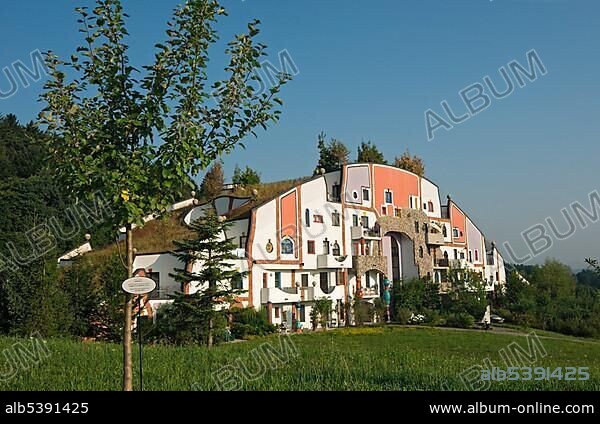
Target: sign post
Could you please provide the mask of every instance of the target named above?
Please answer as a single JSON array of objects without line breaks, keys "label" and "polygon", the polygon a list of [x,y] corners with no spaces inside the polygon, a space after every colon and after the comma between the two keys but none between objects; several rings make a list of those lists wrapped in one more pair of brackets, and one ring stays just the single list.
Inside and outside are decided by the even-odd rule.
[{"label": "sign post", "polygon": [[156,283],[152,279],[145,277],[133,277],[126,280],[122,283],[122,289],[126,292],[131,294],[140,296],[138,305],[138,309],[136,325],[138,335],[140,370],[139,374],[140,382],[140,391],[143,391],[143,371],[142,338],[140,326],[140,319],[142,307],[141,296],[142,295],[152,292],[156,287]]}]

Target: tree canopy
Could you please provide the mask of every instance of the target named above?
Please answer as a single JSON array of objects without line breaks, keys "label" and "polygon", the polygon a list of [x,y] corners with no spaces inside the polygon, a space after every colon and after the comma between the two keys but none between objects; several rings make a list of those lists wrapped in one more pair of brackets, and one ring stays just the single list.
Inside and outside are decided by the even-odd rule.
[{"label": "tree canopy", "polygon": [[380,164],[387,164],[384,155],[379,150],[376,145],[369,141],[367,143],[363,142],[359,145],[358,150],[357,161],[362,162]]}]

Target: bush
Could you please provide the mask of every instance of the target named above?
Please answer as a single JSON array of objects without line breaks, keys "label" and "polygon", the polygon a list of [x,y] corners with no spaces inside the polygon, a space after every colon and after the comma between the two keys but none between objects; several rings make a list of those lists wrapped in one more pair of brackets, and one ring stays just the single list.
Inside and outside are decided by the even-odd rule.
[{"label": "bush", "polygon": [[461,328],[471,328],[474,324],[475,320],[473,316],[467,313],[463,312],[457,313],[452,313],[447,316],[446,321],[446,326],[450,327]]},{"label": "bush", "polygon": [[433,326],[441,326],[445,324],[446,322],[445,318],[444,318],[440,312],[441,311],[430,309],[425,309],[421,312],[425,317],[423,323],[426,324]]},{"label": "bush", "polygon": [[408,324],[413,314],[412,311],[407,308],[399,308],[396,312],[396,321],[400,323],[401,324]]},{"label": "bush", "polygon": [[251,336],[263,336],[273,333],[277,330],[276,326],[269,323],[265,309],[257,310],[254,308],[250,307],[248,308],[236,308],[231,310],[231,318],[232,322],[231,327],[231,332],[235,339],[245,339]]}]

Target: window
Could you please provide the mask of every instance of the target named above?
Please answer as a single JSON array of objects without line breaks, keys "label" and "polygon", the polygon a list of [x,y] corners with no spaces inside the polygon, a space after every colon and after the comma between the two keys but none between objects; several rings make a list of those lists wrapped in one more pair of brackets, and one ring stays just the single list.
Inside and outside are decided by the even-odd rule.
[{"label": "window", "polygon": [[445,225],[443,225],[442,228],[442,233],[445,238],[447,237],[447,229]]},{"label": "window", "polygon": [[299,318],[297,319],[301,322],[305,322],[306,320],[305,307],[304,305],[300,305],[300,306],[298,309]]},{"label": "window", "polygon": [[275,318],[280,318],[280,308],[278,307],[274,307],[274,310]]},{"label": "window", "polygon": [[323,254],[324,254],[328,255],[330,252],[330,244],[328,240],[326,238],[323,242]]},{"label": "window", "polygon": [[308,287],[309,283],[309,274],[303,273],[305,274],[301,274],[301,286],[304,287]]},{"label": "window", "polygon": [[340,249],[340,247],[336,240],[333,245],[333,255],[336,256],[341,256]]},{"label": "window", "polygon": [[418,221],[415,221],[414,224],[415,229],[415,233],[419,233],[420,231],[420,226]]},{"label": "window", "polygon": [[387,207],[386,205],[382,205],[381,210],[382,215],[387,215]]},{"label": "window", "polygon": [[315,254],[315,242],[312,240],[308,240],[307,243],[307,253],[310,254]]},{"label": "window", "polygon": [[454,238],[458,238],[459,236],[459,232],[458,228],[454,227],[453,230],[453,236]]},{"label": "window", "polygon": [[444,251],[443,255],[444,259],[446,259],[447,261],[448,257],[448,252],[446,251]]},{"label": "window", "polygon": [[332,225],[335,226],[340,226],[340,213],[338,212],[334,212],[332,215]]},{"label": "window", "polygon": [[309,209],[305,209],[305,223],[307,227],[310,227],[310,213]]},{"label": "window", "polygon": [[428,211],[430,212],[434,212],[434,206],[432,201],[429,201],[428,204]]},{"label": "window", "polygon": [[392,191],[387,189],[386,189],[384,193],[385,193],[385,203],[392,204],[393,202],[393,198]]},{"label": "window", "polygon": [[363,201],[369,201],[370,197],[369,189],[368,188],[364,188],[362,189]]},{"label": "window", "polygon": [[320,286],[321,290],[325,293],[328,293],[329,289],[328,287],[329,285],[328,276],[328,272],[321,272],[320,275]]},{"label": "window", "polygon": [[458,259],[458,253],[457,249],[453,249],[454,257],[455,260]]},{"label": "window", "polygon": [[465,259],[465,254],[464,252],[460,252],[460,259]]},{"label": "window", "polygon": [[428,231],[428,224],[426,223],[424,223],[422,227],[424,233],[427,233]]},{"label": "window", "polygon": [[281,272],[275,272],[275,287],[280,288],[281,288]]},{"label": "window", "polygon": [[245,232],[243,232],[241,236],[239,238],[239,247],[240,249],[245,248],[247,239]]},{"label": "window", "polygon": [[352,225],[356,227],[359,225],[358,222],[358,215],[353,215],[352,218]]},{"label": "window", "polygon": [[157,299],[161,297],[160,280],[160,273],[158,272],[153,272],[149,271],[151,272],[146,273],[146,276],[151,279],[156,283],[156,288],[150,293],[149,298],[153,299]]},{"label": "window", "polygon": [[468,252],[468,258],[469,262],[471,262],[472,264],[473,260],[472,252],[470,249]]},{"label": "window", "polygon": [[267,288],[268,284],[268,273],[263,273],[263,288]]},{"label": "window", "polygon": [[316,223],[323,223],[323,217],[324,216],[315,214],[314,216],[313,214],[313,222]]},{"label": "window", "polygon": [[281,253],[284,254],[293,254],[294,252],[294,246],[293,242],[290,238],[286,238],[281,241]]},{"label": "window", "polygon": [[340,198],[340,194],[341,190],[340,189],[340,185],[336,183],[332,185],[332,198],[336,200],[339,200]]},{"label": "window", "polygon": [[424,257],[424,251],[422,246],[420,246],[419,249],[419,257],[422,258]]},{"label": "window", "polygon": [[234,290],[242,290],[243,288],[243,280],[241,275],[239,274],[238,273],[231,281],[231,288]]},{"label": "window", "polygon": [[352,193],[352,197],[355,201],[358,200],[359,196],[357,191],[355,190],[353,190]]},{"label": "window", "polygon": [[479,260],[479,254],[478,250],[475,250],[474,253],[474,257],[476,262],[480,261]]},{"label": "window", "polygon": [[423,203],[423,209],[426,210],[427,210],[427,203]]},{"label": "window", "polygon": [[409,195],[409,205],[411,209],[418,209],[420,208],[419,204],[420,205],[419,197],[417,196]]},{"label": "window", "polygon": [[369,221],[368,216],[362,216],[361,219],[361,224],[363,228],[369,228]]},{"label": "window", "polygon": [[395,208],[394,211],[396,217],[401,217],[401,209],[399,208]]}]

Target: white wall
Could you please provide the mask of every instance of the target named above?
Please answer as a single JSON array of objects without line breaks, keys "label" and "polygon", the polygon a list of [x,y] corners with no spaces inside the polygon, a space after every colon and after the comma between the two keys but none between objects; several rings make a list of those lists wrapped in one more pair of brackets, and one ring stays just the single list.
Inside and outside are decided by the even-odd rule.
[{"label": "white wall", "polygon": [[432,202],[435,210],[431,213],[428,209],[423,211],[429,216],[438,218],[441,217],[441,206],[439,196],[439,190],[437,186],[431,182],[424,178],[421,178],[421,208],[423,208],[423,204],[427,204],[430,200]]},{"label": "white wall", "polygon": [[[252,252],[252,258],[256,260],[275,260],[277,257],[277,252],[279,248],[277,238],[276,223],[278,218],[276,215],[276,203],[279,199],[275,199],[257,208],[255,225],[254,242]],[[271,253],[267,252],[267,246],[269,239],[274,247]]]},{"label": "white wall", "polygon": [[154,272],[159,272],[160,284],[160,290],[168,292],[181,291],[181,285],[174,280],[169,274],[174,272],[174,268],[184,269],[184,264],[178,259],[169,253],[160,253],[162,254],[138,255],[135,257],[133,266],[134,270],[141,268],[147,270],[151,269]]}]

